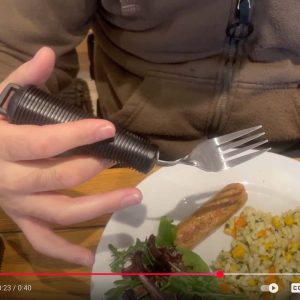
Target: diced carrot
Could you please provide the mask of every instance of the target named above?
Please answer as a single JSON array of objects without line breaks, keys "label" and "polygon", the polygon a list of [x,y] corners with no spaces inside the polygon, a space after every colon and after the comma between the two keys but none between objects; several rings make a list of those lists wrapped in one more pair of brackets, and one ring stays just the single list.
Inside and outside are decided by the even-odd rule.
[{"label": "diced carrot", "polygon": [[238,230],[246,226],[247,223],[244,214],[243,216],[242,213],[236,221],[235,220],[234,227]]},{"label": "diced carrot", "polygon": [[[277,276],[275,275],[270,275],[266,278],[265,282],[266,284],[270,284],[276,282],[277,282]],[[271,266],[269,269],[269,273],[276,273],[276,269],[275,266]]]},{"label": "diced carrot", "polygon": [[259,238],[263,238],[267,236],[268,230],[267,229],[263,229],[257,232],[257,237]]},{"label": "diced carrot", "polygon": [[231,233],[230,233],[233,238],[236,238],[237,234],[237,231],[235,227],[231,230]]},{"label": "diced carrot", "polygon": [[220,287],[221,292],[225,293],[229,293],[231,290],[230,286],[228,285],[230,284],[225,283],[221,283],[219,287]]},{"label": "diced carrot", "polygon": [[280,289],[284,289],[285,285],[284,281],[280,278],[278,276],[270,275],[272,276],[268,276],[265,281],[265,284],[269,285],[269,284],[273,283],[277,283],[280,288]]},{"label": "diced carrot", "polygon": [[277,278],[276,284],[277,283],[278,284],[280,289],[284,289],[285,287],[284,281],[280,278]]},{"label": "diced carrot", "polygon": [[276,273],[276,270],[275,266],[271,266],[269,269],[269,273]]},{"label": "diced carrot", "polygon": [[261,295],[261,299],[264,300],[271,300],[271,295],[267,293],[265,293]]},{"label": "diced carrot", "polygon": [[231,236],[234,238],[236,238],[238,232],[241,228],[245,227],[247,223],[245,218],[244,215],[241,214],[238,218],[234,223],[234,227],[233,228],[231,231]]},{"label": "diced carrot", "polygon": [[276,276],[271,275],[269,276],[265,279],[265,284],[269,285],[269,284],[277,282],[276,281]]}]

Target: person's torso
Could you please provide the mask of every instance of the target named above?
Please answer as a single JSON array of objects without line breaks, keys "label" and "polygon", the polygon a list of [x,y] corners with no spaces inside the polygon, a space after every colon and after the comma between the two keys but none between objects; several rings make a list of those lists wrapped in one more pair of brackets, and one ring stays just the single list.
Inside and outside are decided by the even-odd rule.
[{"label": "person's torso", "polygon": [[[100,0],[98,4],[98,11],[94,28],[96,39],[96,65],[102,70],[97,81],[103,112],[117,122],[132,130],[155,137],[165,142],[166,152],[173,152],[169,145],[171,140],[176,141],[181,145],[202,138],[210,133],[217,134],[224,133],[256,125],[262,123],[270,141],[288,141],[300,138],[300,94],[298,89],[300,85],[300,24],[297,19],[300,14],[300,2],[296,0],[285,1],[279,0],[150,0]],[[227,27],[238,21],[236,18],[241,2],[250,4],[250,21],[253,25],[253,33],[246,39],[230,39],[226,33]]]},{"label": "person's torso", "polygon": [[[223,49],[226,36],[226,29],[228,25],[234,18],[238,1],[234,0],[175,0],[171,1],[163,0],[101,0],[100,4],[99,13],[104,21],[102,25],[111,40],[120,48],[146,60],[157,62],[179,62],[207,57],[220,53]],[[298,21],[300,10],[300,2],[296,0],[285,1],[279,0],[256,0],[253,7],[253,19],[254,31],[249,40],[247,48],[248,55],[255,61],[277,61],[281,59],[289,59],[295,63],[300,63],[300,25]]]}]

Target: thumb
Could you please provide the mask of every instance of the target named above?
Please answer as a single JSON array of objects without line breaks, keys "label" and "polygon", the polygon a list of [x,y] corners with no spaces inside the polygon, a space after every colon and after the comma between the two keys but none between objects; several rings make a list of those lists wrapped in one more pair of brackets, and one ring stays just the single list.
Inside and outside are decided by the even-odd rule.
[{"label": "thumb", "polygon": [[8,76],[0,85],[0,92],[10,83],[14,83],[20,85],[34,85],[39,86],[44,84],[50,76],[54,68],[55,62],[55,54],[53,50],[47,47],[43,47],[38,51],[32,59],[27,62],[23,64]]}]

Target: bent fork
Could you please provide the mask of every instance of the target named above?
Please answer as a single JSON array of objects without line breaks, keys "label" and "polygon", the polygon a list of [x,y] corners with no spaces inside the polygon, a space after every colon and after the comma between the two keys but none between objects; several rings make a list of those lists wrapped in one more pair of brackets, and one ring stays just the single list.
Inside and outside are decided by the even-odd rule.
[{"label": "bent fork", "polygon": [[267,138],[262,140],[260,138],[265,135],[265,132],[259,132],[262,127],[261,125],[258,126],[242,130],[204,141],[195,147],[191,153],[184,157],[174,161],[168,161],[158,160],[158,165],[163,166],[173,166],[179,164],[184,164],[194,166],[205,171],[212,172],[216,172],[228,169],[242,163],[254,158],[263,153],[270,150],[271,148],[262,149],[249,152],[249,150],[253,150],[268,142]]}]

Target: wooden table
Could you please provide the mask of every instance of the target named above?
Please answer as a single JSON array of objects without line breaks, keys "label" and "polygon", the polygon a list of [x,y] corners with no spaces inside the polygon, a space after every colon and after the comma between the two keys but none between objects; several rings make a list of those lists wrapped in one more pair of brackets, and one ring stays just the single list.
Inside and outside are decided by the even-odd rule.
[{"label": "wooden table", "polygon": [[[2,268],[2,272],[90,272],[91,270],[46,257],[34,251],[24,237],[16,225],[9,220],[0,209],[0,232],[6,246]],[[0,292],[0,299],[24,299],[28,300],[37,299],[49,299],[69,300],[90,299],[90,277],[38,277],[20,277],[16,278],[8,277],[0,277],[0,285],[28,284],[32,286],[32,292]],[[147,176],[127,169],[120,169],[116,168],[105,171],[86,183],[68,192],[70,194],[75,196],[91,194],[110,191],[115,189],[135,186]],[[74,243],[82,245],[94,251],[98,244],[104,229],[111,215],[106,215],[89,222],[82,223],[72,227],[64,228],[60,226],[56,227],[56,232],[63,237]]]},{"label": "wooden table", "polygon": [[[2,272],[90,272],[91,270],[47,257],[40,254],[33,250],[16,225],[9,220],[4,213],[0,209],[0,233],[5,244],[5,248],[4,258],[2,264]],[[68,300],[89,299],[90,291],[90,279],[88,276],[82,277],[41,277],[33,276],[31,277],[0,277],[0,285],[31,285],[33,291],[13,292],[8,292],[0,291],[0,299],[51,299]],[[110,191],[116,189],[135,186],[147,176],[128,169],[115,168],[107,170],[84,184],[67,193],[75,196],[91,194]],[[105,215],[92,221],[79,224],[76,226],[66,228],[59,226],[55,227],[56,232],[63,237],[74,243],[76,243],[95,251],[104,229],[111,215]]]}]

